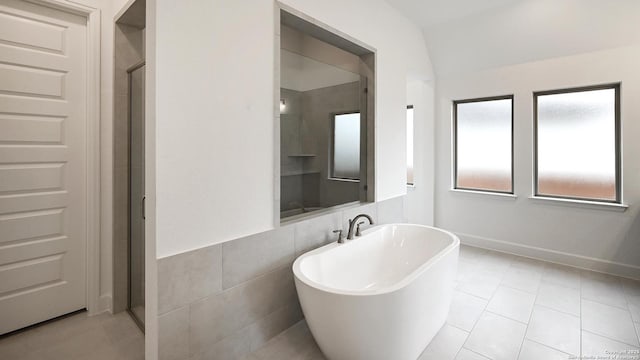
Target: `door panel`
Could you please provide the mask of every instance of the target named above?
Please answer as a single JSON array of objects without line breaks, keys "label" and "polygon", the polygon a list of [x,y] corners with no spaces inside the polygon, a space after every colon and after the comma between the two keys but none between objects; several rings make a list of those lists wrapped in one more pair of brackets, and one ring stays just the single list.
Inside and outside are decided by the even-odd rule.
[{"label": "door panel", "polygon": [[86,18],[22,1],[3,0],[0,6],[0,320],[0,334],[8,332],[83,308],[86,303],[86,117]]}]

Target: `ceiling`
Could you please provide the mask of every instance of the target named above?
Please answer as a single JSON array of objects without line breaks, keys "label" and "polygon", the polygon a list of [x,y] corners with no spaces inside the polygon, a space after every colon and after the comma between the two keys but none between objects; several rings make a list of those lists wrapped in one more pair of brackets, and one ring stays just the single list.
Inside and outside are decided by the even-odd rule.
[{"label": "ceiling", "polygon": [[454,20],[463,18],[487,11],[493,8],[520,1],[522,0],[388,0],[386,1],[402,12],[420,26],[424,28],[427,28]]},{"label": "ceiling", "polygon": [[421,28],[437,77],[442,76],[572,55],[632,45],[640,45],[640,0],[386,0]]}]

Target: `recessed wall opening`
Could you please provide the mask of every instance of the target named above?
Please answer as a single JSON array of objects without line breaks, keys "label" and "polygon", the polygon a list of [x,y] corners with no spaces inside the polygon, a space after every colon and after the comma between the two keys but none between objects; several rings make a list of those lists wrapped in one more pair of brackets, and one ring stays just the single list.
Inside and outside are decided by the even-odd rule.
[{"label": "recessed wall opening", "polygon": [[373,201],[374,110],[375,56],[374,52],[355,42],[289,12],[280,10],[279,61],[280,75],[275,81],[279,83],[276,100],[279,110],[279,164],[276,170],[279,175],[279,220],[291,220],[343,204]]}]

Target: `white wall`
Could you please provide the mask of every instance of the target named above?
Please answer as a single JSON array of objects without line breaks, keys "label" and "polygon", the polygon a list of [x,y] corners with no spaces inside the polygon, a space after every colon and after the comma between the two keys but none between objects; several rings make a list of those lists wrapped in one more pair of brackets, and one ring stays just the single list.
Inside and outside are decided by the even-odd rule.
[{"label": "white wall", "polygon": [[408,186],[407,199],[408,222],[429,225],[434,225],[434,187],[435,177],[434,170],[435,158],[434,154],[435,146],[434,134],[435,130],[434,121],[435,112],[434,91],[434,82],[412,79],[407,80],[407,105],[414,105],[414,186]]},{"label": "white wall", "polygon": [[[251,234],[272,228],[274,215],[274,116],[278,108],[274,101],[274,51],[275,7],[272,1],[195,0],[186,2],[157,0],[155,34],[147,33],[156,38],[156,202],[156,233],[157,256],[162,257]],[[376,49],[376,200],[382,200],[406,193],[405,150],[405,132],[406,80],[408,76],[424,80],[432,78],[431,66],[420,30],[385,2],[364,0],[341,1],[285,0],[285,4],[361,41]]]},{"label": "white wall", "polygon": [[[640,154],[640,102],[640,77],[637,72],[640,61],[640,45],[630,46],[509,66],[439,78],[436,94],[437,110],[436,225],[463,235],[461,240],[480,245],[545,258],[580,266],[632,276],[640,276],[640,164],[637,159]],[[626,212],[554,204],[531,200],[533,175],[532,92],[537,91],[607,83],[622,82],[621,99],[623,178],[623,201],[630,206]],[[451,191],[451,116],[451,100],[514,94],[515,186],[516,199],[502,198],[497,196],[464,194]]]}]

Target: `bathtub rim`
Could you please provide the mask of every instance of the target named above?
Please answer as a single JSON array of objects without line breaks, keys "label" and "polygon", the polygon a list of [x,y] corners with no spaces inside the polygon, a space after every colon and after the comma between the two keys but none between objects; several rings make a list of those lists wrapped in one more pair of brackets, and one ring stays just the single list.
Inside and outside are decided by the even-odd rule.
[{"label": "bathtub rim", "polygon": [[[382,295],[392,293],[402,289],[410,285],[416,278],[439,260],[447,255],[460,245],[460,241],[458,236],[451,232],[443,229],[431,226],[418,224],[398,223],[384,224],[376,226],[363,231],[363,236],[352,240],[348,240],[343,244],[333,242],[300,255],[294,262],[292,266],[295,280],[300,282],[314,289],[333,294],[347,296],[363,296]],[[383,288],[372,290],[348,290],[332,288],[312,280],[304,274],[300,268],[300,264],[305,258],[343,246],[348,246],[355,241],[363,240],[368,235],[378,231],[382,231],[386,227],[394,227],[392,226],[413,227],[418,227],[436,231],[443,233],[452,238],[452,242],[439,252],[395,284]]]}]

